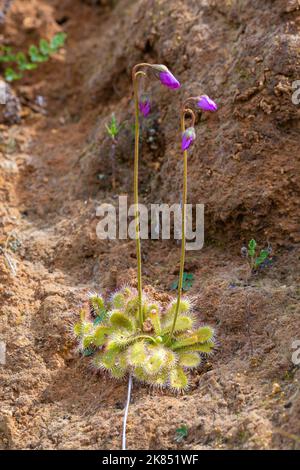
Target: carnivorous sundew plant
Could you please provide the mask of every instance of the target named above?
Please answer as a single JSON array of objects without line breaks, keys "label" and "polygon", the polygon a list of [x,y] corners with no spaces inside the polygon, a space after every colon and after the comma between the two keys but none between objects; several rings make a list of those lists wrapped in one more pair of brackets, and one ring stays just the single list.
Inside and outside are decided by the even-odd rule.
[{"label": "carnivorous sundew plant", "polygon": [[[161,305],[154,299],[142,292],[141,275],[141,257],[139,239],[139,223],[138,212],[136,212],[136,231],[138,266],[138,290],[125,286],[106,301],[99,294],[91,294],[89,298],[89,311],[82,310],[80,322],[75,325],[75,332],[79,339],[80,349],[83,353],[87,350],[92,351],[93,363],[95,368],[108,371],[113,378],[122,378],[128,375],[148,384],[163,387],[168,387],[175,391],[181,391],[187,389],[189,380],[187,374],[188,369],[197,367],[201,360],[201,354],[209,354],[214,348],[214,330],[208,326],[198,327],[196,319],[192,311],[192,306],[190,300],[181,298],[183,284],[185,245],[185,225],[187,193],[187,149],[184,154],[182,221],[182,241],[179,278],[177,299],[173,300],[168,306]],[[185,101],[181,113],[181,128],[183,136],[186,130],[186,118],[189,114],[192,118],[192,129],[195,124],[195,114],[187,105],[192,98]],[[136,145],[135,150],[135,169],[134,174],[136,211],[138,209],[137,175],[138,149]],[[135,101],[136,117],[138,121],[139,100],[136,94]],[[137,89],[136,76],[139,72],[138,67],[133,70],[135,91]],[[138,122],[137,120],[136,137],[138,143]]]},{"label": "carnivorous sundew plant", "polygon": [[[196,327],[196,318],[193,314],[191,302],[186,299],[180,300],[180,311],[174,328],[173,321],[177,301],[173,301],[164,308],[159,302],[147,295],[143,294],[142,301],[143,325],[140,329],[139,309],[139,299],[137,290],[130,287],[125,287],[115,292],[107,302],[98,294],[89,294],[89,307],[81,310],[80,321],[75,325],[74,330],[79,340],[79,349],[84,353],[87,349],[92,352],[92,362],[95,369],[109,372],[111,377],[118,379],[131,375],[139,381],[159,387],[168,387],[175,391],[185,390],[188,386],[187,370],[198,366],[201,361],[201,354],[208,354],[212,352],[214,345],[213,337],[215,333],[210,326]],[[170,333],[172,329],[174,334],[170,342]]]},{"label": "carnivorous sundew plant", "polygon": [[[187,191],[187,151],[196,138],[195,127],[195,113],[187,105],[196,98],[190,98],[184,102],[181,113],[181,121],[183,161],[182,240],[177,299],[172,300],[168,305],[159,302],[156,295],[142,291],[142,280],[138,188],[139,144],[139,112],[146,116],[151,108],[150,102],[139,97],[138,88],[140,78],[148,76],[156,78],[165,86],[172,89],[180,88],[179,82],[164,65],[142,63],[133,67],[132,74],[134,93],[135,115],[134,185],[135,228],[137,261],[137,289],[129,286],[122,287],[107,299],[96,293],[89,294],[88,306],[81,310],[80,320],[73,328],[79,342],[79,350],[85,355],[91,355],[94,369],[107,371],[113,379],[122,379],[128,377],[128,392],[123,424],[122,448],[126,450],[126,424],[133,378],[141,382],[158,387],[167,387],[176,392],[187,390],[189,383],[189,370],[198,367],[201,362],[202,356],[210,354],[214,347],[214,330],[209,326],[199,326],[197,316],[193,313],[192,302],[187,298],[181,298],[183,284],[185,245],[185,226]],[[204,110],[204,106],[212,106],[213,101],[197,97],[198,106]],[[188,115],[192,117],[191,126],[186,129],[186,119]]]}]

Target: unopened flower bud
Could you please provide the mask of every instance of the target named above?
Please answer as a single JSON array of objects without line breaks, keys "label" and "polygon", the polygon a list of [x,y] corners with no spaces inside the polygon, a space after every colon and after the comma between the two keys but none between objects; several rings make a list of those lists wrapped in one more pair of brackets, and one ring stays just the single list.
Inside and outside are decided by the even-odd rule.
[{"label": "unopened flower bud", "polygon": [[211,112],[217,111],[218,107],[216,103],[206,95],[201,95],[203,96],[200,96],[199,100],[197,103],[198,107],[205,111],[213,111]]},{"label": "unopened flower bud", "polygon": [[159,64],[155,64],[151,66],[157,73],[157,75],[161,83],[169,88],[174,89],[180,88],[180,83],[165,65]]},{"label": "unopened flower bud", "polygon": [[196,135],[194,127],[188,127],[182,134],[182,140],[181,147],[183,151],[187,150],[194,141],[196,137]]}]

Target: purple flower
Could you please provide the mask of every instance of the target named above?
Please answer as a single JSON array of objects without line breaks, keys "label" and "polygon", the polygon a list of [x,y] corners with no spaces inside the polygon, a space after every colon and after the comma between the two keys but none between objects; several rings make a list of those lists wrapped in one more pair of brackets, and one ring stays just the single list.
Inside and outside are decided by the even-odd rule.
[{"label": "purple flower", "polygon": [[182,134],[182,138],[181,147],[183,151],[187,150],[194,141],[196,137],[196,135],[194,127],[188,127]]},{"label": "purple flower", "polygon": [[216,103],[206,95],[202,95],[197,103],[198,107],[205,111],[213,111],[211,112],[217,111],[218,107]]},{"label": "purple flower", "polygon": [[150,113],[151,109],[150,100],[146,97],[142,98],[141,98],[139,102],[139,109],[140,111],[143,115],[145,117]]},{"label": "purple flower", "polygon": [[170,71],[166,71],[168,72],[160,72],[159,77],[161,83],[169,88],[174,89],[180,88],[180,86],[181,86],[179,82]]},{"label": "purple flower", "polygon": [[152,64],[151,66],[153,71],[154,71],[155,76],[159,79],[161,83],[169,88],[174,89],[180,88],[180,86],[181,86],[179,82],[166,66],[162,64]]}]

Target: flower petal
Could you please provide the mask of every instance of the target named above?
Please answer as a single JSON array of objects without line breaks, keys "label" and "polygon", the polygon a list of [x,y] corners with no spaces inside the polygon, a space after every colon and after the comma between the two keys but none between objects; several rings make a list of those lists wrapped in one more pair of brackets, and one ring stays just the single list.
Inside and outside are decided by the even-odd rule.
[{"label": "flower petal", "polygon": [[151,109],[151,107],[149,99],[144,99],[146,100],[141,100],[139,103],[139,109],[140,111],[143,115],[145,117],[150,113]]},{"label": "flower petal", "polygon": [[181,147],[183,151],[187,150],[193,142],[193,139],[191,137],[189,138],[185,136],[184,135],[182,139],[182,143]]},{"label": "flower petal", "polygon": [[187,150],[194,141],[196,137],[195,130],[193,127],[189,127],[183,132],[182,137],[181,147],[183,151]]}]

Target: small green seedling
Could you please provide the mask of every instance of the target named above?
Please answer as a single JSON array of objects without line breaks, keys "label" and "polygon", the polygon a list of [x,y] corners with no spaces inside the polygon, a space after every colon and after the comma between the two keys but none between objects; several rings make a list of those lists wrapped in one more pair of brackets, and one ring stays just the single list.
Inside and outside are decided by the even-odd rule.
[{"label": "small green seedling", "polygon": [[21,52],[14,53],[11,47],[3,46],[5,45],[0,46],[0,63],[8,64],[4,72],[5,79],[8,83],[22,78],[24,72],[33,70],[37,68],[39,64],[48,61],[51,56],[52,55],[58,52],[58,50],[64,46],[67,35],[63,32],[59,32],[48,42],[46,39],[41,39],[38,46],[31,44],[28,50],[28,54]]},{"label": "small green seedling", "polygon": [[105,126],[108,133],[108,134],[113,141],[115,141],[121,128],[121,127],[117,121],[114,112],[111,117],[111,120],[108,125],[107,123]]},{"label": "small green seedling", "polygon": [[[183,275],[182,289],[185,291],[187,291],[192,287],[194,280],[194,275],[191,273],[184,272]],[[178,287],[178,279],[172,283],[171,286],[171,290],[176,290]]]},{"label": "small green seedling", "polygon": [[119,124],[116,118],[114,112],[111,117],[111,121],[105,126],[108,134],[111,139],[111,147],[110,156],[112,172],[112,188],[114,191],[116,184],[116,155],[117,137],[119,133],[122,126]]},{"label": "small green seedling", "polygon": [[271,261],[271,257],[272,249],[270,245],[265,249],[263,249],[258,253],[256,240],[252,239],[248,242],[248,247],[244,246],[242,247],[241,252],[242,256],[246,258],[252,273],[254,273],[257,269],[262,268],[268,265]]},{"label": "small green seedling", "polygon": [[183,425],[176,429],[175,441],[178,443],[182,442],[183,440],[187,438],[188,434],[188,427],[187,425]]}]

